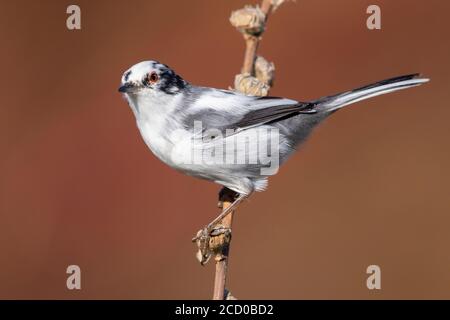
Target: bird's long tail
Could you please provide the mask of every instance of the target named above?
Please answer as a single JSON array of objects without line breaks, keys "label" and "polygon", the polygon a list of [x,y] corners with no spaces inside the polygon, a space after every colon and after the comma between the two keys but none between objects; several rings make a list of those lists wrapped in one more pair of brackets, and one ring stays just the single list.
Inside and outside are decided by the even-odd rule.
[{"label": "bird's long tail", "polygon": [[420,85],[429,81],[429,79],[419,77],[419,74],[411,74],[397,77],[381,81],[356,89],[336,95],[324,97],[313,102],[315,105],[314,109],[320,112],[321,111],[331,112],[353,103],[380,95]]}]

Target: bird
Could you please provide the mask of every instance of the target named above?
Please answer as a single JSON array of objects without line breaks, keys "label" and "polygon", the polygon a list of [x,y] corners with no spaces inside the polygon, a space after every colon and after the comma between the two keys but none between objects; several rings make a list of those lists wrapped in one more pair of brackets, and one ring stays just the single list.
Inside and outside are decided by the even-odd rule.
[{"label": "bird", "polygon": [[194,239],[208,240],[215,227],[221,220],[254,192],[264,191],[268,185],[268,177],[276,174],[279,168],[307,139],[314,128],[339,109],[366,99],[400,90],[418,86],[429,81],[416,73],[390,78],[348,91],[305,102],[281,97],[245,95],[236,91],[197,86],[186,81],[168,66],[157,61],[150,60],[137,63],[123,73],[118,91],[123,94],[135,117],[137,126],[144,141],[156,157],[171,167],[188,175],[215,182],[234,193],[232,204],[198,233]]}]

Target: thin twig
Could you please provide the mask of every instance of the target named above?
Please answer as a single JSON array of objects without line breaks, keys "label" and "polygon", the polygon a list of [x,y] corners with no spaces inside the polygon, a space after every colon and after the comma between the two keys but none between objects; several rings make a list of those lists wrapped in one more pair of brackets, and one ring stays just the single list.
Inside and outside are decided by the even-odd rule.
[{"label": "thin twig", "polygon": [[[224,300],[225,298],[226,279],[227,275],[228,263],[229,247],[231,239],[222,247],[221,252],[215,255],[216,266],[215,267],[215,276],[214,285],[213,300]],[[223,219],[220,224],[226,228],[232,229],[233,215],[234,211],[233,211]],[[228,195],[222,195],[219,200],[222,204],[222,208],[225,209],[231,205],[231,199],[226,198]]]},{"label": "thin twig", "polygon": [[[244,37],[246,42],[246,48],[243,66],[241,73],[245,75],[255,76],[255,63],[257,56],[258,45],[265,27],[268,17],[272,10],[273,6],[273,0],[263,0],[260,9],[264,15],[264,20],[258,34],[244,33]],[[216,262],[215,278],[214,285],[213,300],[223,300],[232,297],[230,292],[226,290],[226,284],[231,237],[228,237],[221,248],[220,252],[216,253],[214,258]],[[221,192],[219,201],[222,205],[222,208],[225,209],[230,206],[235,196],[232,191],[228,189],[224,189],[225,192]],[[231,230],[235,210],[234,210],[220,222],[220,225],[227,229]]]},{"label": "thin twig", "polygon": [[[245,34],[246,47],[243,66],[242,70],[242,74],[254,75],[254,65],[257,51],[261,36],[264,31],[263,29],[260,34],[256,35]],[[265,17],[264,25],[267,21],[269,16],[272,9],[272,0],[263,0],[260,8]]]},{"label": "thin twig", "polygon": [[256,36],[251,35],[247,35],[246,38],[246,47],[243,66],[242,71],[243,74],[254,75],[254,63],[259,42],[259,38]]}]

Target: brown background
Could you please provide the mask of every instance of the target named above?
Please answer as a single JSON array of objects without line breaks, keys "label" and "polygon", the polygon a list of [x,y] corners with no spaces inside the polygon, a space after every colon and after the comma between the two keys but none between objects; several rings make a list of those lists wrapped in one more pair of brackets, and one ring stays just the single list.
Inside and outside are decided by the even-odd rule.
[{"label": "brown background", "polygon": [[[217,214],[216,201],[217,185],[179,174],[160,162],[147,149],[139,135],[130,109],[117,91],[122,72],[138,61],[152,59],[163,61],[192,83],[227,88],[240,68],[245,47],[241,37],[228,23],[230,12],[252,2],[248,0],[130,1],[78,1],[82,11],[82,31],[68,31],[65,26],[67,1],[2,1],[0,7],[1,75],[0,140],[0,298],[139,298],[209,298],[212,292],[213,266],[200,267],[194,258],[195,246],[189,242],[194,232]],[[400,74],[420,71],[433,81],[424,86],[362,102],[333,115],[271,181],[269,191],[253,196],[237,213],[232,247],[229,286],[238,298],[286,298],[290,299],[329,298],[450,298],[449,125],[450,44],[448,40],[450,2],[441,0],[413,1],[299,0],[283,5],[271,19],[259,52],[277,64],[277,79],[272,94],[302,100],[313,99]],[[382,7],[382,31],[369,31],[366,27],[366,6],[377,3]],[[373,263],[382,267],[382,290],[376,292],[366,289],[366,267]],[[82,291],[67,291],[65,268],[72,263],[82,268]]]}]

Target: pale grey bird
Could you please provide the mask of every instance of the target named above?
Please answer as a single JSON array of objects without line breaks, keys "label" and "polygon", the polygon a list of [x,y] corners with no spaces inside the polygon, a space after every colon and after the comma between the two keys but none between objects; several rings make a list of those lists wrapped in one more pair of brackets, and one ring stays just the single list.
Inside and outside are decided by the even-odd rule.
[{"label": "pale grey bird", "polygon": [[[254,191],[263,191],[267,186],[268,175],[275,174],[276,170],[263,173],[268,164],[260,162],[256,163],[248,161],[244,163],[236,161],[236,154],[240,152],[250,159],[261,149],[247,144],[262,145],[277,141],[277,154],[280,166],[309,135],[312,129],[336,110],[353,103],[387,93],[420,85],[430,80],[414,74],[392,78],[339,94],[325,97],[309,102],[301,102],[285,98],[248,96],[232,91],[196,86],[188,83],[167,66],[155,61],[144,61],[133,66],[123,74],[119,91],[123,93],[136,118],[138,128],[146,144],[157,157],[170,166],[186,174],[213,181],[236,192],[235,202],[204,228],[199,235],[207,239],[214,225]],[[219,151],[223,152],[222,159],[231,159],[234,161],[192,161],[192,154],[210,154]],[[248,139],[246,145],[229,149],[221,147],[227,144],[237,146],[233,142],[240,138]],[[259,134],[263,132],[277,132],[276,136]],[[271,158],[276,155],[268,153]]]}]

